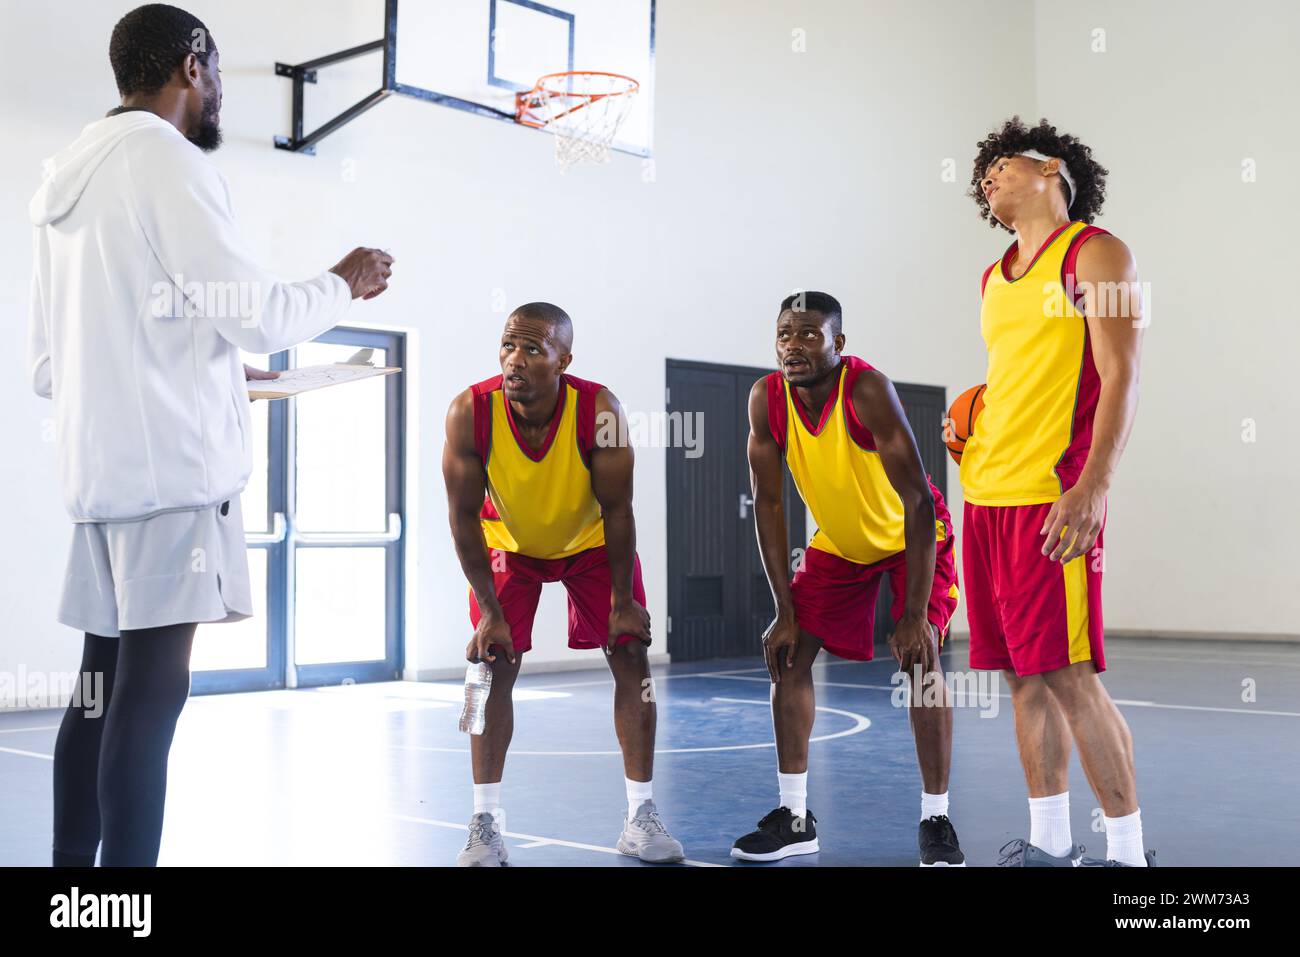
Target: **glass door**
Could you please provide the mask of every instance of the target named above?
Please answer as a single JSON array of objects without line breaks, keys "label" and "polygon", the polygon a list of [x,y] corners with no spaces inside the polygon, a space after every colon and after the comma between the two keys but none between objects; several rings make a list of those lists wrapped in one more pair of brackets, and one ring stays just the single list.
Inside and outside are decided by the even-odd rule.
[{"label": "glass door", "polygon": [[[254,470],[242,497],[255,616],[247,622],[200,626],[192,660],[192,693],[303,686],[392,679],[400,674],[402,644],[404,477],[404,372],[317,391],[293,399],[253,403]],[[273,356],[245,356],[250,365],[278,370],[354,360],[361,349],[371,350],[361,357],[377,366],[405,366],[405,338],[399,333],[338,327],[309,343]]]}]

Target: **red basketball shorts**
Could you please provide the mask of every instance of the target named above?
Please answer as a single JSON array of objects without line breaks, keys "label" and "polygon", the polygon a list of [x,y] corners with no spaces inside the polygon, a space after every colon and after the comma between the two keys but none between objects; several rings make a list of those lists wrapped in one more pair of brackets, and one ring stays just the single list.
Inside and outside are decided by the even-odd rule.
[{"label": "red basketball shorts", "polygon": [[1091,551],[1063,565],[1041,554],[1044,538],[1041,531],[1051,503],[1017,506],[983,506],[965,503],[962,553],[970,634],[970,666],[975,669],[1011,669],[1020,677],[1051,671],[1082,661],[1092,661],[1098,672],[1105,671],[1101,602],[1102,562],[1102,534]]},{"label": "red basketball shorts", "polygon": [[[607,643],[611,598],[611,582],[606,547],[602,545],[563,559],[540,559],[510,552],[492,551],[494,583],[498,599],[510,628],[515,651],[521,653],[531,649],[533,623],[543,584],[549,582],[561,582],[568,592],[568,647],[582,649],[603,647]],[[639,558],[634,556],[633,577],[633,598],[644,606],[646,601]],[[471,589],[469,596],[470,620],[476,628],[481,617],[481,612]],[[630,635],[622,635],[616,640],[619,645],[638,639]]]},{"label": "red basketball shorts", "polygon": [[[799,627],[821,641],[827,651],[841,658],[864,661],[872,660],[876,604],[881,580],[888,574],[892,593],[891,614],[896,622],[904,612],[907,586],[906,552],[901,552],[869,565],[855,563],[825,551],[809,548],[791,583],[792,597]],[[937,628],[942,640],[960,600],[951,519],[941,497],[936,496],[936,531],[943,535],[936,542],[935,572],[927,610],[928,620]]]}]

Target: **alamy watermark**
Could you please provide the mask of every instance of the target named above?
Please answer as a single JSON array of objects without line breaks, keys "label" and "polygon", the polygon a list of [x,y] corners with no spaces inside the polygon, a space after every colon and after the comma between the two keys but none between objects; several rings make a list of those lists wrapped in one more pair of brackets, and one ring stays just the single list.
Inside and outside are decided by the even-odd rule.
[{"label": "alamy watermark", "polygon": [[1134,328],[1144,329],[1151,325],[1152,302],[1152,291],[1150,282],[1095,282],[1079,281],[1070,275],[1064,285],[1065,297],[1057,295],[1062,287],[1055,281],[1044,283],[1044,315],[1053,318],[1061,318],[1065,315],[1064,302],[1078,303],[1090,295],[1095,314],[1101,318],[1129,319]]},{"label": "alamy watermark", "polygon": [[98,718],[104,711],[104,674],[100,672],[63,672],[29,671],[20,664],[16,672],[0,671],[0,710],[21,708],[36,709],[61,708],[69,705],[84,710],[87,718]]},{"label": "alamy watermark", "polygon": [[168,281],[157,281],[152,288],[151,313],[155,318],[180,317],[188,318],[205,317],[211,319],[238,319],[243,329],[260,326],[263,302],[261,284],[257,282],[186,281],[183,275],[177,273]]},{"label": "alamy watermark", "polygon": [[681,448],[685,450],[685,457],[692,459],[702,457],[703,451],[704,416],[702,411],[685,412],[684,411],[626,412],[621,416],[610,410],[597,413],[595,443],[598,448],[622,447],[647,448]]},{"label": "alamy watermark", "polygon": [[921,665],[915,665],[910,676],[901,670],[892,675],[890,681],[894,688],[891,694],[891,703],[895,708],[913,707],[944,707],[944,689],[951,707],[975,708],[982,718],[997,718],[1000,708],[1000,672],[977,670],[944,672],[934,671],[925,674]]}]

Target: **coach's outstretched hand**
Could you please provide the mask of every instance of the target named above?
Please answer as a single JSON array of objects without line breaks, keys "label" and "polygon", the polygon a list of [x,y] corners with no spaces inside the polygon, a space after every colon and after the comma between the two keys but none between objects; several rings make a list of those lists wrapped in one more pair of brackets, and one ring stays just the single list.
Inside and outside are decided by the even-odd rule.
[{"label": "coach's outstretched hand", "polygon": [[353,298],[373,299],[387,289],[394,258],[383,250],[363,247],[358,247],[349,253],[335,266],[329,270],[344,279],[349,284]]},{"label": "coach's outstretched hand", "polygon": [[651,643],[651,622],[647,609],[635,600],[630,598],[613,603],[610,614],[606,653],[611,654],[616,646],[617,639],[623,635],[633,635],[642,641],[648,647]]},{"label": "coach's outstretched hand", "polygon": [[467,660],[474,663],[482,661],[495,662],[497,656],[491,652],[492,645],[504,650],[507,661],[512,665],[516,663],[517,659],[508,622],[499,612],[485,611],[481,617],[467,648],[466,655]]}]

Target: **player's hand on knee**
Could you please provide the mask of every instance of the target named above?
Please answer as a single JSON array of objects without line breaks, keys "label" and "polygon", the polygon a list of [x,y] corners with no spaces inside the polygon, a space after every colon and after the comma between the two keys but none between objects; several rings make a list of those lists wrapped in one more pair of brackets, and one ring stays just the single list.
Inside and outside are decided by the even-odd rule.
[{"label": "player's hand on knee", "polygon": [[794,615],[779,615],[769,626],[762,637],[764,657],[772,683],[779,683],[782,663],[788,669],[793,667],[799,636],[799,627]]},{"label": "player's hand on knee", "polygon": [[611,608],[606,649],[606,654],[612,654],[621,635],[631,635],[642,641],[646,647],[652,643],[651,630],[651,620],[646,608],[634,599],[630,598],[620,601],[615,601]]},{"label": "player's hand on knee", "polygon": [[1041,552],[1051,560],[1065,563],[1089,552],[1093,547],[1100,533],[1105,515],[1105,490],[1080,482],[1068,490],[1052,505],[1040,533],[1045,536]]},{"label": "player's hand on knee", "polygon": [[336,265],[330,271],[338,275],[348,283],[353,298],[373,299],[387,289],[387,284],[394,261],[393,257],[383,250],[363,247],[358,247],[350,252]]},{"label": "player's hand on knee", "polygon": [[499,612],[484,612],[467,647],[466,658],[472,662],[484,661],[492,663],[497,660],[491,649],[495,646],[504,651],[507,661],[512,665],[516,663],[517,659],[508,622]]},{"label": "player's hand on knee", "polygon": [[924,615],[914,616],[905,614],[898,622],[889,640],[891,651],[898,662],[901,670],[910,677],[914,675],[917,665],[921,667],[921,675],[924,676],[937,668],[937,651],[934,644],[932,627]]}]

